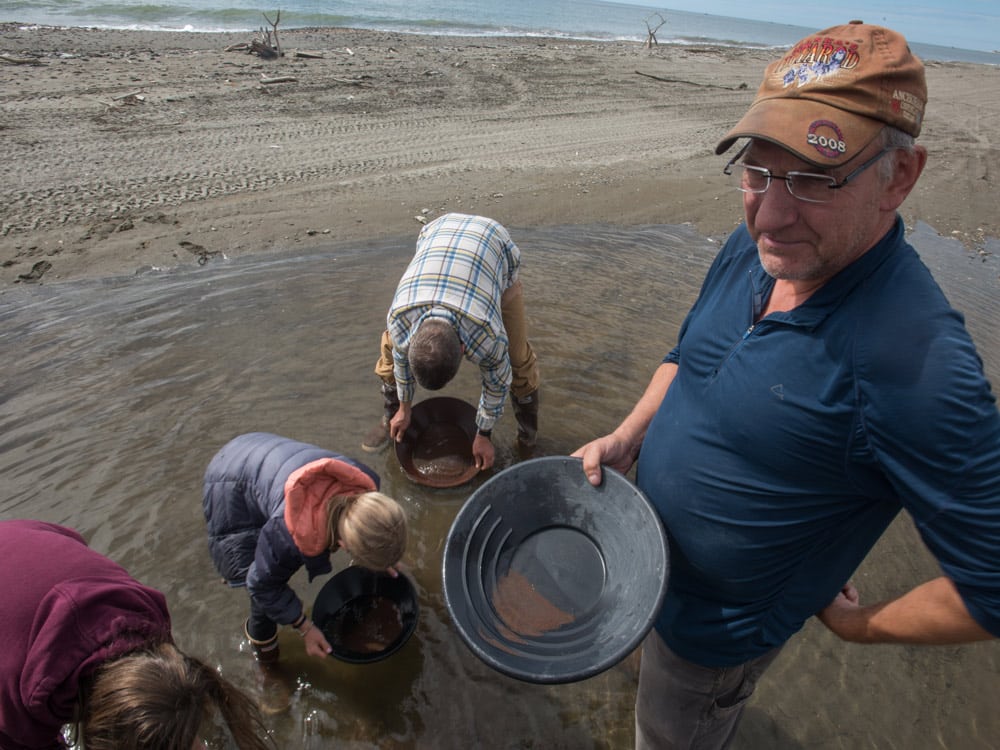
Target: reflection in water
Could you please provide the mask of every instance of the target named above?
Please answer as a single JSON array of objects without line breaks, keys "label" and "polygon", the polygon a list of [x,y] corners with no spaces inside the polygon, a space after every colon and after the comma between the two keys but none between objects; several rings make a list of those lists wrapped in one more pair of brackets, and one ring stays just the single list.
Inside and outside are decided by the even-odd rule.
[{"label": "reflection in water", "polygon": [[[625,748],[631,746],[634,659],[585,682],[548,687],[518,682],[489,670],[464,647],[449,621],[441,588],[441,553],[453,516],[484,477],[454,489],[429,489],[407,480],[390,450],[374,456],[360,453],[360,436],[381,409],[373,368],[391,292],[412,251],[413,237],[390,243],[287,257],[261,257],[143,277],[15,288],[0,295],[0,347],[5,369],[0,414],[0,518],[33,517],[74,526],[98,549],[168,596],[179,646],[209,659],[227,676],[252,690],[256,683],[253,659],[241,641],[246,597],[219,584],[208,556],[200,498],[202,472],[217,449],[236,434],[259,430],[281,434],[359,457],[383,476],[382,489],[405,505],[413,529],[406,564],[417,586],[421,609],[417,632],[398,654],[368,666],[306,658],[297,635],[282,633],[282,667],[294,689],[289,709],[272,719],[278,747],[432,748]],[[526,259],[523,271],[532,340],[542,368],[544,395],[539,448],[550,455],[564,454],[614,427],[633,404],[673,339],[717,246],[683,227],[513,230]],[[944,649],[844,646],[812,622],[791,643],[763,682],[741,733],[742,747],[986,747],[1000,735],[995,699],[1000,660],[996,643]],[[1000,383],[1000,324],[997,259],[977,256],[919,226],[913,239],[955,306],[964,312],[993,384]],[[864,598],[892,595],[937,572],[908,521],[901,518],[858,573]],[[506,414],[495,431],[498,470],[516,461],[513,418]],[[479,393],[474,368],[466,366],[443,394],[474,401]],[[310,606],[325,579],[307,583],[302,573],[292,584]]]}]

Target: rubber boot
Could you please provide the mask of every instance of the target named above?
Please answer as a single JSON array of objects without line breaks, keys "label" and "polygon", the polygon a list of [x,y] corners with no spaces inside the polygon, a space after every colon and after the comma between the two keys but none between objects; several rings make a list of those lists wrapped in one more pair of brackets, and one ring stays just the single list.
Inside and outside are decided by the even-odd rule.
[{"label": "rubber boot", "polygon": [[277,631],[271,638],[263,641],[253,638],[249,633],[249,619],[244,624],[244,634],[250,642],[255,658],[256,692],[257,704],[264,715],[276,715],[289,709],[291,703],[292,687],[279,662],[279,648]]},{"label": "rubber boot", "polygon": [[381,390],[383,401],[383,415],[377,424],[366,433],[362,441],[362,450],[372,453],[378,452],[388,444],[390,440],[389,424],[391,419],[399,409],[399,402],[395,384],[382,383]]},{"label": "rubber boot", "polygon": [[261,664],[273,664],[277,662],[280,656],[280,653],[277,633],[269,639],[261,641],[254,638],[249,634],[248,626],[249,620],[244,622],[244,633],[251,645],[256,660]]},{"label": "rubber boot", "polygon": [[517,437],[518,445],[521,450],[534,450],[536,443],[538,426],[539,392],[537,388],[534,392],[519,398],[512,396],[514,412],[518,426]]}]

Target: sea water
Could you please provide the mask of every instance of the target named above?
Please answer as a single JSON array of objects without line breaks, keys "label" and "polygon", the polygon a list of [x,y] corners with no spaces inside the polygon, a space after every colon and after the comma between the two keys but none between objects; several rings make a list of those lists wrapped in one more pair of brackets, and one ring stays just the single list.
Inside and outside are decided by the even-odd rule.
[{"label": "sea water", "polygon": [[[702,43],[778,47],[788,46],[811,32],[850,20],[835,10],[817,18],[815,27],[676,10],[650,4],[631,4],[593,0],[363,0],[284,0],[271,3],[254,0],[129,0],[120,3],[103,0],[0,0],[0,20],[34,24],[163,30],[234,31],[254,30],[266,25],[265,15],[275,21],[280,8],[280,28],[342,27],[425,34],[492,36],[522,35],[595,40],[646,40],[650,30],[655,30],[658,44],[693,44]],[[993,38],[974,36],[972,31],[947,44],[931,19],[922,19],[917,35],[899,27],[910,39],[917,54],[927,60],[949,60],[1000,65]],[[957,11],[941,18],[942,27],[957,15]],[[886,19],[872,17],[864,20],[886,24]],[[755,15],[752,6],[747,6],[746,15]],[[968,28],[974,30],[979,27],[970,19]]]}]

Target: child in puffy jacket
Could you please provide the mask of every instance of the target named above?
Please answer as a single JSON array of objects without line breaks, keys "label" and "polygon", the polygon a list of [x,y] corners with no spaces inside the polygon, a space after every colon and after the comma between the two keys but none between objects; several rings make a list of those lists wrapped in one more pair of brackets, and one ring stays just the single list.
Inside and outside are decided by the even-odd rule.
[{"label": "child in puffy jacket", "polygon": [[300,599],[288,584],[292,576],[304,565],[310,578],[332,572],[330,555],[342,547],[356,564],[375,570],[386,570],[394,575],[405,550],[407,529],[405,513],[395,500],[379,492],[379,476],[359,462],[319,447],[272,434],[259,432],[241,435],[228,442],[212,459],[204,476],[203,507],[207,524],[209,550],[216,568],[230,586],[246,586],[250,597],[250,614],[243,627],[258,660],[265,664],[278,659],[278,625],[293,626],[304,638],[307,654],[324,658],[332,649],[319,628],[313,626]]}]

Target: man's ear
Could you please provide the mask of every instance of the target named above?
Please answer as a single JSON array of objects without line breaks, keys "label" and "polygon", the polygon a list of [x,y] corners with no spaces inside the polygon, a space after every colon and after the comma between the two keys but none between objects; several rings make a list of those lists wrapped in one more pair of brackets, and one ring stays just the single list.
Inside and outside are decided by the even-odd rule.
[{"label": "man's ear", "polygon": [[894,155],[895,161],[893,174],[882,194],[880,201],[880,208],[885,211],[895,212],[913,189],[923,170],[927,160],[927,151],[922,145],[915,145],[912,150],[899,149]]}]

